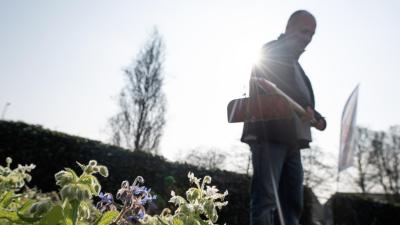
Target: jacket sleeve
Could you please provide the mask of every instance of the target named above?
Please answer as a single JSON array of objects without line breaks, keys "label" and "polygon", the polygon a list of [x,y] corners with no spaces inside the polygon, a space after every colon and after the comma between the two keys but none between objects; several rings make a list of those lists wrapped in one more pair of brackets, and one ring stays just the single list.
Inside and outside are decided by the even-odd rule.
[{"label": "jacket sleeve", "polygon": [[305,74],[304,76],[304,80],[306,81],[306,85],[307,85],[310,91],[311,96],[312,104],[311,106],[314,111],[314,116],[317,121],[323,120],[325,124],[325,126],[323,130],[325,130],[327,126],[327,123],[325,119],[315,108],[315,100],[313,90],[311,83],[309,79]]}]

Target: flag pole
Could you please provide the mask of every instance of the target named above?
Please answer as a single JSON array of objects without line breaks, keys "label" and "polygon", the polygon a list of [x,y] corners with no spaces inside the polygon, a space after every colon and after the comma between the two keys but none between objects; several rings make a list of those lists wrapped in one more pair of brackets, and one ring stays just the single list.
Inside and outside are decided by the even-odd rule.
[{"label": "flag pole", "polygon": [[336,193],[340,192],[339,191],[340,177],[339,164],[338,166],[337,177],[336,184],[337,182]]},{"label": "flag pole", "polygon": [[353,165],[354,144],[356,141],[356,117],[357,111],[358,93],[359,85],[358,83],[347,100],[342,113],[341,123],[340,138],[340,143],[338,161],[337,187],[336,193],[339,191],[340,183],[340,172]]}]

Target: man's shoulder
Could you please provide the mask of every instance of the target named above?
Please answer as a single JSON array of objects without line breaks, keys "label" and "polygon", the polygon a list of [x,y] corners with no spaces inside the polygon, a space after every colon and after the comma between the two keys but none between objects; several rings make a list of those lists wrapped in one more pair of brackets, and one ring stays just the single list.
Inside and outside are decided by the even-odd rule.
[{"label": "man's shoulder", "polygon": [[274,40],[266,43],[262,46],[262,50],[261,50],[264,55],[269,58],[272,57],[281,57],[287,55],[287,53],[284,46],[280,40],[278,39],[279,40]]},{"label": "man's shoulder", "polygon": [[277,50],[278,47],[279,49],[279,45],[280,45],[278,40],[275,40],[268,42],[263,45],[262,47],[262,51],[269,52]]}]

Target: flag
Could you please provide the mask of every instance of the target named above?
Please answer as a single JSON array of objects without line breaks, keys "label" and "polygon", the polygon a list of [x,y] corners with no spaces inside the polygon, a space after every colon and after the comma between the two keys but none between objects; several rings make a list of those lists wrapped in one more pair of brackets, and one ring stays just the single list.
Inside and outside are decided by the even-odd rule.
[{"label": "flag", "polygon": [[359,85],[357,85],[351,94],[346,103],[343,110],[342,115],[341,125],[340,144],[339,158],[338,167],[339,172],[353,165],[353,154],[355,146],[356,138],[356,118],[358,95]]}]

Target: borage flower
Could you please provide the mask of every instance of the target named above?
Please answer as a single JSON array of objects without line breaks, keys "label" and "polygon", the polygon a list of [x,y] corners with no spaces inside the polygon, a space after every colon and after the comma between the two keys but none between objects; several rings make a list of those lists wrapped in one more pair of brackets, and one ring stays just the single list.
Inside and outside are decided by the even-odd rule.
[{"label": "borage flower", "polygon": [[117,208],[114,204],[113,197],[111,193],[105,193],[100,192],[99,196],[100,200],[96,205],[97,210],[98,209],[103,213],[107,211],[116,211],[117,209]]},{"label": "borage flower", "polygon": [[100,191],[99,197],[101,200],[101,202],[106,203],[112,203],[113,201],[113,197],[111,193],[105,193],[105,194],[101,192]]},{"label": "borage flower", "polygon": [[120,214],[117,219],[117,221],[121,220],[122,221],[132,222],[130,223],[136,224],[140,223],[140,220],[144,219],[146,210],[145,206],[150,203],[158,197],[150,195],[151,189],[144,186],[140,186],[140,182],[141,183],[145,182],[143,178],[139,176],[135,180],[131,186],[128,181],[123,181],[120,188],[117,193],[116,198],[123,202],[123,207]]},{"label": "borage flower", "polygon": [[142,210],[140,210],[136,215],[132,215],[127,217],[127,220],[133,223],[137,223],[144,218],[145,214],[146,213]]},{"label": "borage flower", "polygon": [[141,205],[144,205],[148,203],[151,203],[152,201],[157,199],[157,195],[152,196],[149,194],[147,195],[145,195],[141,200]]}]

